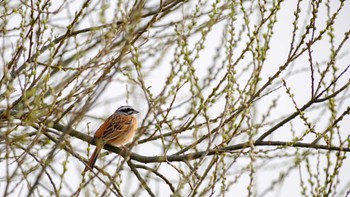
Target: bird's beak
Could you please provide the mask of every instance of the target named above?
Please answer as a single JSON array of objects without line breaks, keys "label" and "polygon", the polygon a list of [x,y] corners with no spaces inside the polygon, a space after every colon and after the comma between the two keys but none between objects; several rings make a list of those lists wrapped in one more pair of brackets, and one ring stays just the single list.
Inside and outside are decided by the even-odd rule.
[{"label": "bird's beak", "polygon": [[135,109],[133,113],[136,114],[138,114],[140,112],[136,110]]}]

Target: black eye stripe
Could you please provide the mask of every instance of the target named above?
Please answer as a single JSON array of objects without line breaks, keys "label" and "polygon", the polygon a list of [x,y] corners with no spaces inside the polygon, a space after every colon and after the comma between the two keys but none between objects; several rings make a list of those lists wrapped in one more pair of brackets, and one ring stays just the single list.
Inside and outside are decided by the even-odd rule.
[{"label": "black eye stripe", "polygon": [[128,106],[123,106],[119,107],[116,111],[117,112],[128,115],[132,115],[139,112],[137,112],[137,111],[132,108],[134,107]]}]

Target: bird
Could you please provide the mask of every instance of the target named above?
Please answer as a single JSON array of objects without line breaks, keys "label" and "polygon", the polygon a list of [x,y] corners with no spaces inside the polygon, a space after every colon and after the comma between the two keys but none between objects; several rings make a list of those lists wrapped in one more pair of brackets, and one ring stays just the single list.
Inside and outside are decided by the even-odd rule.
[{"label": "bird", "polygon": [[96,131],[94,135],[93,141],[94,141],[96,145],[95,149],[88,162],[83,172],[85,173],[88,169],[92,170],[97,159],[99,154],[105,145],[108,144],[114,146],[122,146],[130,141],[133,137],[137,128],[137,120],[135,116],[139,112],[130,106],[121,106],[109,117],[104,121]]}]

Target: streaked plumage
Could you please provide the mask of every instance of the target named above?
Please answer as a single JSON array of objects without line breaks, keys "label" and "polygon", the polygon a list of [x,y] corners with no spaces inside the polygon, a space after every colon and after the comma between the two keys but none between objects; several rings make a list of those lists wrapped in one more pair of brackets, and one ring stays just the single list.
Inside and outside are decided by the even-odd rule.
[{"label": "streaked plumage", "polygon": [[137,120],[134,114],[140,113],[134,109],[130,106],[121,106],[101,125],[95,133],[94,138],[96,143],[96,147],[93,153],[90,158],[88,163],[84,170],[85,173],[89,168],[92,169],[97,159],[100,152],[103,148],[105,144],[116,146],[123,145],[130,141],[132,139],[137,128]]}]

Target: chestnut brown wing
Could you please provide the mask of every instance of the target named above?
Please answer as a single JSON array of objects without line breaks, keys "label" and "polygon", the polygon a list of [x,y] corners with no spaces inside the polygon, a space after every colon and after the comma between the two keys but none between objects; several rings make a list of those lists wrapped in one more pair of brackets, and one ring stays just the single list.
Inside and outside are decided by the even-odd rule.
[{"label": "chestnut brown wing", "polygon": [[95,134],[95,138],[97,138],[101,140],[103,144],[107,143],[112,140],[115,141],[119,141],[116,139],[122,138],[129,133],[132,128],[133,130],[133,124],[132,126],[133,121],[133,117],[132,116],[128,116],[122,115],[118,114],[120,115],[112,116],[105,121],[96,132]]},{"label": "chestnut brown wing", "polygon": [[111,123],[114,118],[113,115],[109,117],[98,129],[95,133],[94,138],[98,139],[102,137],[104,133],[107,129],[108,128],[109,128]]}]

